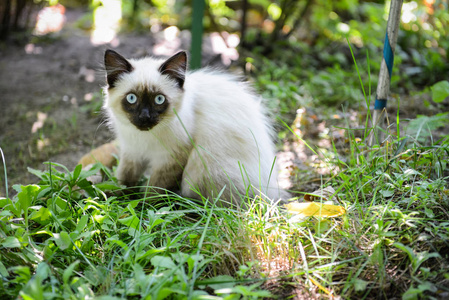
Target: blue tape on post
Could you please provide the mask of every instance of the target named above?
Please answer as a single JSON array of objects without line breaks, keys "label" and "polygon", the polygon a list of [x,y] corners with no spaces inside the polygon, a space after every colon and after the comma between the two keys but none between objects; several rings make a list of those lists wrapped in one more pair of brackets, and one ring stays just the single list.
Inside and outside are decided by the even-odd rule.
[{"label": "blue tape on post", "polygon": [[[390,79],[391,80],[393,64],[394,60],[394,56],[389,40],[388,33],[387,31],[385,38],[383,53],[383,55],[388,71]],[[385,99],[377,99],[376,97],[374,107],[375,110],[382,110],[386,108],[387,100]]]},{"label": "blue tape on post", "polygon": [[391,80],[393,64],[394,60],[394,55],[391,46],[389,42],[388,32],[387,31],[385,38],[383,53],[384,58],[386,63],[387,68],[389,73],[390,79]]},{"label": "blue tape on post", "polygon": [[375,99],[374,109],[377,110],[384,110],[382,109],[386,108],[387,100],[385,99]]}]

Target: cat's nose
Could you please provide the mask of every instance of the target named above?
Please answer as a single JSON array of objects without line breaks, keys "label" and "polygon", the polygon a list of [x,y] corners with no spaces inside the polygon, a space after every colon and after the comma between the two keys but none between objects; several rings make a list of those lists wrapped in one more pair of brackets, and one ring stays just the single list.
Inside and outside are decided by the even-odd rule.
[{"label": "cat's nose", "polygon": [[139,119],[143,120],[146,119],[150,119],[150,113],[148,108],[143,108],[140,113],[139,115]]}]

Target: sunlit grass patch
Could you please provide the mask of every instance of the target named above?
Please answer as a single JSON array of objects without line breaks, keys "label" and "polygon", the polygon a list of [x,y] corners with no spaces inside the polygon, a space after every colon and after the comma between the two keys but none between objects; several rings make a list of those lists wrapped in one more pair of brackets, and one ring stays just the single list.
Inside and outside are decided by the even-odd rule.
[{"label": "sunlit grass patch", "polygon": [[260,198],[250,200],[247,211],[216,206],[216,199],[201,201],[184,198],[172,193],[154,194],[149,188],[131,198],[122,195],[110,170],[103,168],[107,180],[94,186],[87,179],[103,167],[97,164],[87,172],[78,167],[71,171],[60,165],[48,163],[46,171],[30,170],[42,179],[38,185],[16,186],[18,194],[11,199],[1,198],[0,256],[1,294],[9,296],[36,296],[77,298],[110,295],[118,297],[193,298],[210,295],[217,299],[238,298],[261,298],[297,294],[307,297],[330,297],[334,296],[375,298],[408,295],[412,298],[418,295],[443,293],[448,282],[447,252],[449,237],[449,199],[447,171],[443,167],[449,160],[448,140],[443,140],[429,148],[408,143],[396,154],[401,142],[393,142],[364,153],[358,164],[349,164],[325,185],[333,187],[338,197],[335,203],[345,208],[345,214],[337,217],[306,217],[289,213],[284,206],[271,204]]}]

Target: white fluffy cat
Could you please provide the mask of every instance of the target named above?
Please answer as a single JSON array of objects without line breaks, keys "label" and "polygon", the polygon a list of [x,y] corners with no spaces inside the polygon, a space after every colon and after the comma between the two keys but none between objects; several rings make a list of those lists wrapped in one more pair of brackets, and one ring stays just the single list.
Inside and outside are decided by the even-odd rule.
[{"label": "white fluffy cat", "polygon": [[275,164],[275,153],[272,128],[260,100],[245,83],[226,73],[205,69],[191,72],[187,70],[187,56],[185,52],[179,52],[166,60],[152,58],[136,59],[126,59],[113,50],[106,50],[105,55],[105,65],[108,84],[105,88],[104,106],[119,143],[121,153],[116,175],[120,183],[130,186],[134,186],[147,170],[151,186],[180,191],[183,196],[197,198],[202,197],[217,197],[223,189],[220,201],[240,205],[243,198],[247,195],[251,197],[258,195],[274,200],[279,199],[280,195]]}]

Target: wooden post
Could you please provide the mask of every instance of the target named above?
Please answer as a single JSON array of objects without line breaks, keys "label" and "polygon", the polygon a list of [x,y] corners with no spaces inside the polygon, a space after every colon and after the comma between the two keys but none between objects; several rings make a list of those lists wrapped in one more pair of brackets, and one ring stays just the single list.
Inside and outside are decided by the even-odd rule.
[{"label": "wooden post", "polygon": [[384,44],[383,57],[380,70],[373,115],[373,127],[368,142],[370,146],[382,142],[382,135],[381,128],[386,129],[386,106],[390,89],[390,85],[394,59],[394,54],[399,28],[402,4],[404,0],[391,0],[389,16],[388,20],[385,40]]},{"label": "wooden post", "polygon": [[247,18],[248,4],[248,0],[243,0],[242,5],[242,11],[241,30],[241,34],[240,39],[242,44],[245,45],[245,37],[247,26]]},{"label": "wooden post", "polygon": [[193,0],[192,26],[191,31],[192,35],[191,46],[190,55],[191,53],[190,64],[190,69],[197,69],[201,67],[201,53],[202,47],[203,25],[203,21],[205,5],[205,0]]}]

